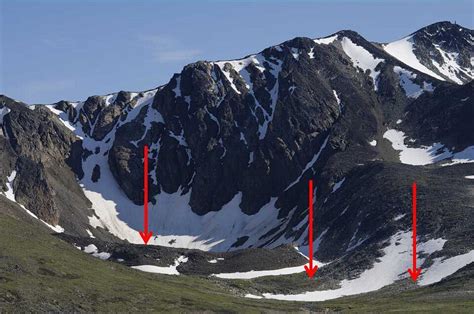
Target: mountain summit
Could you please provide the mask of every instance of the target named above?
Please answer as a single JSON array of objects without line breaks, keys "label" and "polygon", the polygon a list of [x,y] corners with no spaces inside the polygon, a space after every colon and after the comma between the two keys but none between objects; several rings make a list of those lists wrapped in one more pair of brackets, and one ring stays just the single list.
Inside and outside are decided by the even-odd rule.
[{"label": "mountain summit", "polygon": [[474,67],[474,59],[472,51],[472,47],[474,40],[474,31],[453,23],[444,21],[432,24],[423,28],[400,40],[387,44],[383,45],[384,50],[399,60],[416,69],[441,80],[453,82],[459,84],[463,84],[471,81],[474,76],[473,65]]}]

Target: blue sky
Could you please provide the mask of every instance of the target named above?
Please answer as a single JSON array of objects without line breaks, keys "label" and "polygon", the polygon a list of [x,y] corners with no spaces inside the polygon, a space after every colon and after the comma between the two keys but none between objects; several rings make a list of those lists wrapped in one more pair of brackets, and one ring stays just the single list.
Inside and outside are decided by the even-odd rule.
[{"label": "blue sky", "polygon": [[360,0],[344,1],[152,1],[72,0],[18,1],[0,0],[0,93],[28,103],[51,103],[62,99],[73,100],[83,100],[91,95],[104,94],[121,90],[136,91],[150,89],[168,82],[173,73],[179,72],[185,64],[199,60],[214,60],[238,58],[261,50],[269,46],[297,36],[322,37],[343,29],[355,30],[369,40],[384,42],[400,38],[428,24],[443,20],[455,21],[466,27],[473,28],[473,1],[452,0],[444,1],[417,0],[403,1]]}]

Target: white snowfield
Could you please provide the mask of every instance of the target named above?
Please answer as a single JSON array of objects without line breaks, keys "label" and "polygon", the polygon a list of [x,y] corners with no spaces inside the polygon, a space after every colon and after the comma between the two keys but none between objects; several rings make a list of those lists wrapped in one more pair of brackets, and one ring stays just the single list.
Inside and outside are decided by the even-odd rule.
[{"label": "white snowfield", "polygon": [[383,49],[392,56],[413,68],[419,71],[429,75],[440,80],[444,80],[441,76],[435,73],[420,63],[413,51],[413,39],[411,35],[402,39],[393,42],[383,46]]},{"label": "white snowfield", "polygon": [[144,265],[134,266],[130,267],[144,272],[171,275],[180,275],[180,274],[177,269],[177,268],[180,264],[188,262],[188,258],[184,256],[180,256],[179,258],[175,260],[174,265],[171,265],[167,267],[158,266],[150,265]]},{"label": "white snowfield", "polygon": [[[253,298],[262,298],[295,301],[321,301],[378,290],[397,281],[408,277],[407,269],[411,267],[411,257],[410,253],[411,245],[411,231],[400,231],[391,237],[389,241],[389,245],[382,250],[384,255],[375,262],[371,268],[361,273],[358,278],[351,280],[343,280],[340,284],[340,288],[332,290],[310,291],[298,294],[289,294],[291,295],[265,293],[261,296],[248,294],[246,297]],[[419,256],[426,256],[441,250],[446,242],[444,239],[438,238],[419,243],[418,248]],[[467,258],[463,259],[463,263],[459,262],[454,266],[453,258],[444,260],[450,265],[450,270],[462,268]],[[425,258],[417,258],[418,265],[424,264]],[[423,271],[422,276],[426,273],[430,274],[430,269]],[[435,263],[432,267],[437,267]],[[446,270],[445,275],[449,273]]]},{"label": "white snowfield", "polygon": [[383,134],[383,138],[388,139],[392,144],[393,149],[400,151],[399,156],[401,163],[413,165],[426,165],[441,161],[450,159],[450,162],[442,164],[443,166],[461,163],[469,163],[474,162],[474,146],[471,146],[460,152],[456,153],[452,153],[450,150],[440,143],[435,143],[430,146],[424,146],[416,148],[406,146],[405,141],[406,137],[403,131],[399,131],[394,129],[389,129]]},{"label": "white snowfield", "polygon": [[[305,272],[304,265],[299,265],[301,266],[290,267],[272,270],[265,270],[255,271],[253,270],[246,272],[224,273],[214,274],[210,275],[220,278],[227,279],[252,279],[261,277],[286,275],[300,273]],[[317,261],[313,261],[314,265],[318,265],[316,266],[321,267],[325,264]]]}]

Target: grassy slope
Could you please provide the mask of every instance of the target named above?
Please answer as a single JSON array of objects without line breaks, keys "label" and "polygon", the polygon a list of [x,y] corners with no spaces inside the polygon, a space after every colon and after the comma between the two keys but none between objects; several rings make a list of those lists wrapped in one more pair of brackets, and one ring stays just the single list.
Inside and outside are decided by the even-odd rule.
[{"label": "grassy slope", "polygon": [[205,310],[245,312],[302,311],[306,310],[321,311],[326,309],[347,311],[351,310],[360,312],[388,310],[397,311],[436,310],[454,312],[468,311],[474,308],[472,294],[457,294],[453,292],[468,289],[473,290],[472,277],[464,283],[458,281],[452,284],[450,293],[446,293],[445,287],[438,289],[432,288],[403,293],[396,296],[381,293],[310,304],[246,299],[232,296],[226,285],[220,285],[218,281],[192,276],[171,276],[142,273],[114,263],[101,261],[85,254],[45,232],[42,226],[0,213],[0,309],[8,312],[29,310],[38,311],[105,311],[201,311]]}]

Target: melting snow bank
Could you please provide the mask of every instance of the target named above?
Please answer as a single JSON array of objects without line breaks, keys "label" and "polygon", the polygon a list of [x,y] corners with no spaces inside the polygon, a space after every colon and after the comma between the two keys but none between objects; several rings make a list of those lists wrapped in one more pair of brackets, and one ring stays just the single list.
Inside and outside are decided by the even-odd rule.
[{"label": "melting snow bank", "polygon": [[[312,291],[299,294],[295,294],[289,295],[264,293],[263,298],[293,301],[321,301],[378,290],[383,287],[391,284],[400,279],[408,277],[407,269],[411,266],[411,257],[409,251],[411,244],[411,231],[404,232],[399,232],[391,237],[389,245],[383,249],[384,255],[375,262],[372,268],[365,271],[357,278],[352,280],[343,280],[340,284],[340,288],[332,290]],[[440,239],[434,239],[419,244],[419,251],[427,254],[431,254],[442,249],[446,240]],[[418,264],[422,265],[425,259],[423,258],[418,258]],[[260,298],[262,297],[248,294],[246,297],[251,298]]]},{"label": "melting snow bank", "polygon": [[83,251],[86,253],[93,255],[93,256],[101,259],[102,260],[106,260],[110,258],[111,254],[106,252],[98,252],[98,248],[93,244],[89,244],[91,245],[86,246]]},{"label": "melting snow bank", "polygon": [[175,260],[174,265],[166,266],[168,267],[163,267],[151,265],[146,265],[132,266],[132,268],[142,271],[146,272],[162,274],[173,275],[179,275],[181,274],[177,271],[177,267],[182,263],[186,263],[188,260],[188,258],[184,256],[180,256],[179,258]]},{"label": "melting snow bank", "polygon": [[[309,264],[303,265],[278,269],[270,270],[264,270],[256,271],[252,270],[247,272],[223,273],[209,275],[216,277],[226,279],[250,279],[269,276],[277,276],[293,274],[305,272],[304,266]],[[328,264],[313,260],[314,264],[320,268]],[[308,256],[301,252],[300,248],[294,247],[297,253],[303,256],[304,258],[308,259]],[[316,247],[318,247],[318,240],[316,240]]]},{"label": "melting snow bank", "polygon": [[418,282],[419,285],[423,286],[438,282],[444,278],[452,274],[469,264],[474,262],[474,249],[468,253],[445,259],[439,258],[434,259],[434,264],[428,269],[422,273],[422,277]]},{"label": "melting snow bank", "polygon": [[[228,279],[251,279],[268,276],[276,276],[294,274],[298,273],[305,272],[304,265],[299,266],[283,268],[280,269],[270,270],[254,271],[229,273],[212,274],[211,276],[214,276],[219,278]],[[317,266],[320,267],[325,264],[314,261]]]},{"label": "melting snow bank", "polygon": [[405,136],[404,132],[393,129],[389,129],[383,134],[383,138],[388,139],[392,144],[393,149],[400,151],[399,156],[401,162],[405,164],[416,165],[425,165],[430,164],[447,159],[451,159],[451,162],[443,164],[443,166],[451,165],[461,163],[467,163],[474,162],[474,146],[471,146],[462,151],[457,153],[453,153],[443,145],[440,143],[435,143],[430,146],[424,146],[417,148],[412,148],[405,145]]},{"label": "melting snow bank", "polygon": [[13,182],[15,179],[16,175],[16,171],[14,170],[11,174],[11,175],[7,177],[6,188],[7,186],[7,191],[4,192],[0,191],[0,194],[3,194],[6,198],[15,203],[25,210],[29,215],[45,224],[48,227],[57,233],[63,233],[64,229],[60,226],[58,225],[54,226],[49,224],[38,218],[35,214],[30,211],[24,206],[16,201],[16,199],[13,188]]}]

